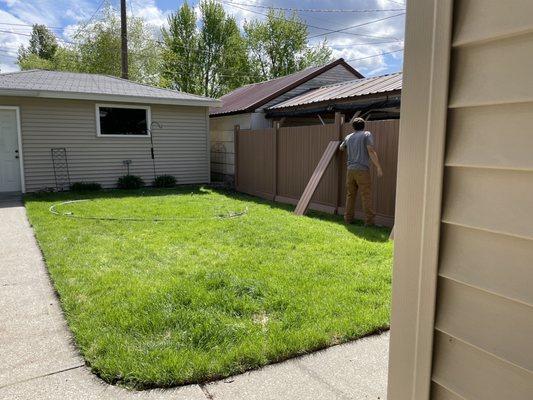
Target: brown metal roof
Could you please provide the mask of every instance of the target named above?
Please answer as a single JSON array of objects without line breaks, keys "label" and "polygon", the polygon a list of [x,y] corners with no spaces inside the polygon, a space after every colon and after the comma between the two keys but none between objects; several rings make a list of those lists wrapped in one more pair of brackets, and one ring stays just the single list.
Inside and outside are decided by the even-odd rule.
[{"label": "brown metal roof", "polygon": [[329,85],[314,89],[295,97],[275,105],[269,108],[270,110],[298,106],[327,101],[343,99],[373,94],[382,93],[399,90],[402,88],[402,72],[380,76],[361,79],[335,84]]},{"label": "brown metal roof", "polygon": [[213,116],[250,112],[267,103],[273,99],[330,69],[338,65],[342,65],[357,77],[362,78],[363,76],[341,58],[328,64],[317,67],[311,67],[293,74],[263,82],[247,85],[239,88],[221,97],[222,107],[210,109],[210,115]]}]

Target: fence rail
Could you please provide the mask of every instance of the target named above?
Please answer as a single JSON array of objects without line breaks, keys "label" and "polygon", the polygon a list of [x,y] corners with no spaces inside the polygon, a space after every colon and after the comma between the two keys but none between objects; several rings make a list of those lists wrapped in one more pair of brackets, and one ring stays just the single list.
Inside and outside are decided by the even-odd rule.
[{"label": "fence rail", "polygon": [[[343,139],[352,129],[351,124],[343,124],[338,113],[334,124],[310,126],[273,128],[254,130],[242,130],[235,126],[236,154],[236,189],[241,192],[285,203],[296,204],[329,142],[333,140]],[[373,133],[376,147],[384,172],[383,177],[378,179],[373,168],[371,170],[374,208],[376,212],[376,223],[392,226],[394,222],[394,210],[396,186],[396,172],[399,126],[399,120],[368,121],[366,129]],[[311,201],[310,208],[331,213],[340,213],[344,212],[345,196],[345,155],[340,151],[327,169]],[[356,204],[356,217],[360,218],[363,216],[359,197]]]}]

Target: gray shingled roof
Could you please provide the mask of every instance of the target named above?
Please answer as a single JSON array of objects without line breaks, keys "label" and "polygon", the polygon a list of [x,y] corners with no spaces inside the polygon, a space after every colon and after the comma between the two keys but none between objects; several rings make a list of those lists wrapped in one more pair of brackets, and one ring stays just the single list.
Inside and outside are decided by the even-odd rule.
[{"label": "gray shingled roof", "polygon": [[166,104],[215,106],[219,104],[218,100],[168,89],[154,87],[111,76],[94,74],[79,73],[39,70],[28,70],[19,72],[0,74],[0,95],[15,95],[37,97],[105,100],[139,102]]}]

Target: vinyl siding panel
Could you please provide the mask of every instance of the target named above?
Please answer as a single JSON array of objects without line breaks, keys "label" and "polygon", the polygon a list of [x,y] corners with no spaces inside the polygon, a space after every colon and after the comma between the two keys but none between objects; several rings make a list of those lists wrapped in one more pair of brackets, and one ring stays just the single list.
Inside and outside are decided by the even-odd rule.
[{"label": "vinyl siding panel", "polygon": [[521,400],[530,399],[533,392],[533,380],[530,372],[507,362],[485,351],[444,333],[436,331],[434,342],[435,351],[439,356],[434,358],[433,373],[433,381],[465,399],[486,400],[496,400],[511,399]]},{"label": "vinyl siding panel", "polygon": [[454,17],[454,33],[453,44],[457,47],[462,45],[473,44],[477,42],[488,41],[527,32],[533,31],[533,20],[531,17],[531,0],[513,0],[509,2],[503,2],[500,0],[462,0],[456,2]]},{"label": "vinyl siding panel", "polygon": [[533,172],[496,169],[466,168],[460,168],[452,167],[445,170],[443,209],[443,219],[447,222],[485,229],[495,232],[521,236],[527,238],[533,239],[533,218],[531,207],[533,203]]},{"label": "vinyl siding panel", "polygon": [[533,399],[533,246],[533,137],[531,129],[533,122],[533,65],[533,2],[519,0],[509,3],[492,0],[459,0],[454,3],[454,28],[449,89],[449,99],[442,207],[442,222],[438,273],[431,395],[433,399],[461,399],[470,400]]},{"label": "vinyl siding panel", "polygon": [[[153,168],[150,153],[150,139],[146,137],[96,137],[95,101],[64,100],[33,98],[16,98],[2,97],[0,104],[20,106],[26,191],[34,191],[55,186],[52,160],[50,151],[52,147],[66,147],[71,182],[80,181],[97,181],[105,187],[114,187],[119,176],[127,172],[122,160],[131,160],[130,173],[140,175],[149,185],[153,180]],[[153,136],[156,159],[156,174],[173,174],[181,184],[209,182],[209,146],[207,107],[151,105],[151,120],[159,122],[163,129],[154,129]]]},{"label": "vinyl siding panel", "polygon": [[438,289],[438,309],[435,327],[440,331],[462,340],[526,370],[533,371],[533,358],[524,350],[530,346],[533,335],[533,308],[523,303],[508,299],[475,287],[446,278],[440,278]]},{"label": "vinyl siding panel", "polygon": [[533,246],[530,240],[502,234],[489,232],[484,230],[459,226],[452,224],[443,224],[441,240],[441,255],[439,272],[440,276],[449,278],[522,303],[533,304],[533,292],[531,284],[531,274],[533,255]]},{"label": "vinyl siding panel", "polygon": [[533,170],[533,135],[531,129],[524,129],[524,127],[533,127],[533,103],[526,103],[479,107],[469,107],[450,110],[448,120],[449,133],[447,146],[446,165],[451,166],[465,166]]},{"label": "vinyl siding panel", "polygon": [[533,80],[530,73],[533,69],[533,32],[524,35],[514,36],[473,46],[460,47],[453,50],[452,55],[453,60],[451,73],[454,84],[450,87],[450,107],[457,107],[533,101]]},{"label": "vinyl siding panel", "polygon": [[431,389],[431,398],[434,400],[464,400],[464,398],[454,393],[440,385],[433,382]]}]

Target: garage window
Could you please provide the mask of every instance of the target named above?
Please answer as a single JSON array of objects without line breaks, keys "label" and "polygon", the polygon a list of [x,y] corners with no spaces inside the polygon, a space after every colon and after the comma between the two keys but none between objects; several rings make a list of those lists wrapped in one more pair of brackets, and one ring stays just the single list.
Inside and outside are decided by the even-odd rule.
[{"label": "garage window", "polygon": [[150,106],[144,106],[116,105],[104,104],[96,104],[96,114],[97,136],[104,137],[144,137],[149,136],[150,119]]}]

